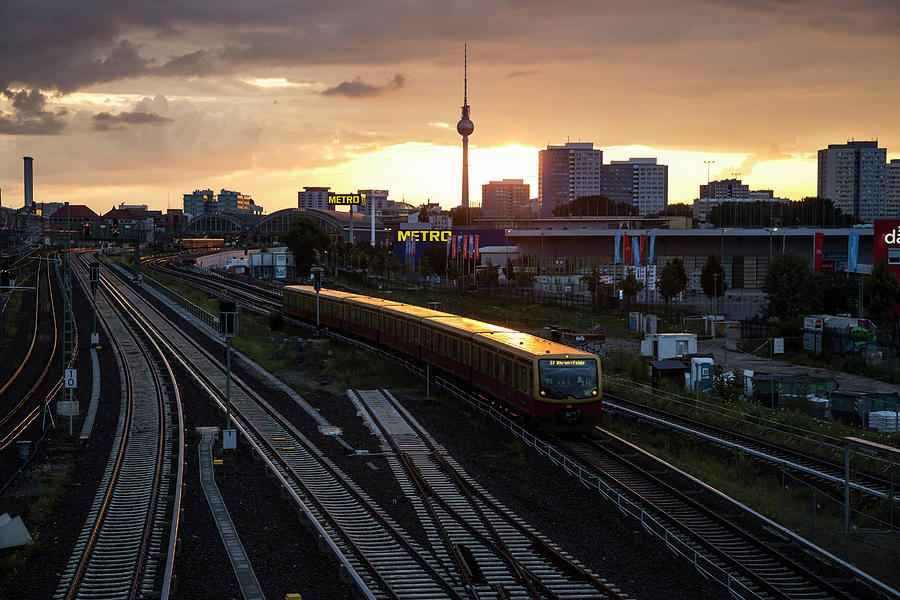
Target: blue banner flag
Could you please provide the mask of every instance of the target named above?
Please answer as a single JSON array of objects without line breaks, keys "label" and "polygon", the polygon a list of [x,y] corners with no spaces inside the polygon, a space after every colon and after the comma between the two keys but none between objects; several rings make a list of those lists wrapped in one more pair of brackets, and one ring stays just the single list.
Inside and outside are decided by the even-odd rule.
[{"label": "blue banner flag", "polygon": [[652,234],[650,237],[650,246],[649,251],[648,264],[654,264],[655,256],[655,244],[656,234]]},{"label": "blue banner flag", "polygon": [[849,235],[848,246],[848,271],[852,272],[856,272],[858,268],[858,257],[859,235],[859,231],[851,231]]},{"label": "blue banner flag", "polygon": [[632,240],[632,247],[633,265],[639,265],[641,260],[641,256],[640,239],[638,236],[633,236],[631,242]]},{"label": "blue banner flag", "polygon": [[615,264],[622,264],[622,253],[621,249],[622,243],[622,234],[618,233],[615,237],[614,244],[614,254],[615,258],[614,260]]}]

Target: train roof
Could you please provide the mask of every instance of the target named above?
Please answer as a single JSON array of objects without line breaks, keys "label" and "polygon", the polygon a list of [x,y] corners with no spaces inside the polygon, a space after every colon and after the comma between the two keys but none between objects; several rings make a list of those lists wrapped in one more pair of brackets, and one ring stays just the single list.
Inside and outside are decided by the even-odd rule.
[{"label": "train roof", "polygon": [[454,315],[446,313],[440,315],[424,319],[423,321],[439,329],[451,332],[458,332],[461,330],[470,333],[507,332],[514,332],[508,328],[479,321],[471,318]]},{"label": "train roof", "polygon": [[447,316],[447,313],[427,308],[409,304],[401,303],[382,307],[384,312],[393,316],[404,316],[417,318],[436,317],[440,317]]},{"label": "train roof", "polygon": [[520,356],[535,358],[568,356],[595,357],[591,353],[529,334],[515,331],[503,332],[481,333],[476,336],[479,341],[496,350],[504,350]]},{"label": "train roof", "polygon": [[343,299],[347,304],[363,305],[380,309],[386,308],[389,306],[396,306],[402,304],[393,300],[364,296],[352,296]]},{"label": "train roof", "polygon": [[[359,294],[350,293],[341,291],[322,288],[320,291],[320,296],[336,299],[344,299],[352,297],[364,297]],[[314,287],[302,285],[288,285],[283,289],[307,295],[316,295]]]}]

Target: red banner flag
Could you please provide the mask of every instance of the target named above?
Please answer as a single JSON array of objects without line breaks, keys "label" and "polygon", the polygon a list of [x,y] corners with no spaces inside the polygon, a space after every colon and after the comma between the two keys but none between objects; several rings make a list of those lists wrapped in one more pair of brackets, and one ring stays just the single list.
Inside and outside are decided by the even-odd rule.
[{"label": "red banner flag", "polygon": [[475,260],[479,260],[480,256],[480,248],[479,250],[480,242],[480,235],[476,234],[474,238],[475,242],[474,248],[475,256],[474,255]]},{"label": "red banner flag", "polygon": [[818,272],[822,270],[823,254],[824,232],[816,232],[814,235],[814,271]]}]

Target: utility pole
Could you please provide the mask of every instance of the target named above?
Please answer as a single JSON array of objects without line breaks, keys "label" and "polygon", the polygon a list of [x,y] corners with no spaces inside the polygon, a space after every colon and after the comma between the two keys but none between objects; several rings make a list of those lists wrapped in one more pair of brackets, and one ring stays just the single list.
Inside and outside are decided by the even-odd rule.
[{"label": "utility pole", "polygon": [[705,219],[708,223],[709,218],[710,206],[710,166],[716,162],[713,160],[703,160],[704,164],[706,164],[707,168],[707,184],[706,197],[707,203],[706,210]]},{"label": "utility pole", "polygon": [[229,300],[220,300],[219,304],[220,314],[220,332],[224,336],[226,344],[226,426],[223,432],[223,449],[236,449],[236,431],[232,428],[231,417],[230,392],[231,384],[231,368],[230,364],[231,350],[231,339],[235,336],[237,327],[237,313],[236,302]]}]

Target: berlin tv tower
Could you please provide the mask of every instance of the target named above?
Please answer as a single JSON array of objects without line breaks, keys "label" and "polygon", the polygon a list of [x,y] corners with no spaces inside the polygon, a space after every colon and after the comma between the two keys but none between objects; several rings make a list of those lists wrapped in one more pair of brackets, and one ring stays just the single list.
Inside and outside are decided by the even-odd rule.
[{"label": "berlin tv tower", "polygon": [[466,225],[469,226],[469,194],[468,171],[468,136],[472,134],[474,130],[474,124],[469,118],[470,112],[470,108],[467,102],[467,45],[464,45],[464,103],[462,107],[461,118],[457,125],[457,131],[462,136],[463,148],[462,183],[462,206],[465,212],[466,218]]}]

